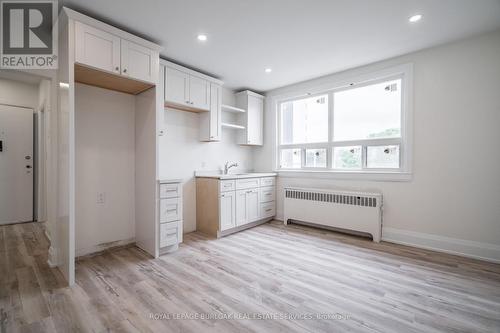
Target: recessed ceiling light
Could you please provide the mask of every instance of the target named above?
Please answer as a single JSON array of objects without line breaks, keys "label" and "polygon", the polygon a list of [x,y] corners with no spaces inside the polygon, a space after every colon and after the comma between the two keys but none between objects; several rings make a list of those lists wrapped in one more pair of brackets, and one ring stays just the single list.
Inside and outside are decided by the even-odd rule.
[{"label": "recessed ceiling light", "polygon": [[197,37],[198,40],[201,41],[206,41],[207,39],[207,35],[203,34],[199,34]]},{"label": "recessed ceiling light", "polygon": [[414,23],[420,21],[422,19],[422,15],[421,14],[417,14],[415,15],[414,15],[409,18],[409,22]]},{"label": "recessed ceiling light", "polygon": [[271,73],[272,71],[272,69],[270,68],[266,68],[265,71],[267,73]]}]

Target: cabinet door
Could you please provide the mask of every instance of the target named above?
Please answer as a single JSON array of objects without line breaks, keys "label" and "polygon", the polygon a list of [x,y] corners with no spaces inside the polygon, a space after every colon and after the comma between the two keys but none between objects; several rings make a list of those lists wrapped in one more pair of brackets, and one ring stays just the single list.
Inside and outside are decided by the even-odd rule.
[{"label": "cabinet door", "polygon": [[214,83],[210,83],[210,110],[207,112],[199,112],[199,129],[200,141],[220,141],[221,137],[221,101],[222,87],[219,85]]},{"label": "cabinet door", "polygon": [[192,107],[199,109],[206,110],[210,110],[210,83],[209,81],[193,76],[189,76],[189,102]]},{"label": "cabinet door", "polygon": [[210,141],[220,141],[221,137],[221,108],[222,86],[212,83],[210,85],[210,108],[209,115],[210,119],[209,130],[209,137]]},{"label": "cabinet door", "polygon": [[75,22],[75,58],[76,62],[85,65],[102,70],[118,74],[120,74],[120,38],[116,36],[84,24],[79,22]]},{"label": "cabinet door", "polygon": [[240,226],[245,224],[248,222],[247,217],[247,201],[246,203],[247,190],[245,190],[235,191],[236,195],[236,226]]},{"label": "cabinet door", "polygon": [[246,190],[246,203],[247,219],[247,223],[256,221],[260,219],[260,215],[259,210],[260,206],[259,195],[260,190],[258,189],[254,189],[250,190]]},{"label": "cabinet door", "polygon": [[247,144],[252,145],[263,145],[263,99],[249,95],[248,98],[247,121],[247,130],[246,128],[247,136]]},{"label": "cabinet door", "polygon": [[188,74],[172,68],[166,67],[165,90],[165,102],[170,102],[176,104],[190,106],[189,101],[188,88],[189,90],[189,76]]},{"label": "cabinet door", "polygon": [[235,214],[236,202],[235,203],[236,193],[233,191],[229,192],[221,193],[219,204],[220,202],[220,227],[221,231],[226,230],[232,228],[236,226],[236,218]]},{"label": "cabinet door", "polygon": [[155,51],[145,47],[123,39],[121,41],[121,74],[132,78],[152,83],[156,83],[158,74],[158,53]]}]

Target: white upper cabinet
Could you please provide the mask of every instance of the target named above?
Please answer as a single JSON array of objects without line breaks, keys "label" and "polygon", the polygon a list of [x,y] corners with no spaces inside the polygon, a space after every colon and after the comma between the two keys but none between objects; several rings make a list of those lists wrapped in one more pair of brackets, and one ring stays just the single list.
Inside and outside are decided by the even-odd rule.
[{"label": "white upper cabinet", "polygon": [[159,69],[158,65],[159,57],[158,51],[149,48],[119,37],[116,35],[96,28],[77,21],[75,21],[75,61],[80,64],[111,73],[142,81],[155,84],[157,80]]},{"label": "white upper cabinet", "polygon": [[120,74],[121,70],[120,61],[120,38],[114,35],[79,22],[75,22],[76,47],[75,52],[75,58],[76,62],[102,70],[115,73],[116,74]]},{"label": "white upper cabinet", "polygon": [[208,111],[210,108],[210,82],[206,80],[190,75],[189,78],[189,102],[192,107],[199,109]]},{"label": "white upper cabinet", "polygon": [[155,51],[127,40],[121,39],[121,70],[122,74],[133,78],[148,82],[156,82],[157,76],[159,71],[158,64],[158,53]]},{"label": "white upper cabinet", "polygon": [[221,141],[221,113],[222,87],[215,83],[210,83],[210,108],[209,112],[204,112],[199,114],[199,125],[200,141]]},{"label": "white upper cabinet", "polygon": [[206,75],[165,60],[160,60],[161,66],[165,73],[164,81],[164,103],[165,107],[186,111],[199,113],[199,135],[200,141],[208,142],[221,140],[222,82]]},{"label": "white upper cabinet", "polygon": [[263,122],[264,100],[264,96],[259,95],[250,91],[244,91],[236,94],[237,107],[247,110],[243,115],[245,129],[240,132],[238,143],[242,145],[263,145]]},{"label": "white upper cabinet", "polygon": [[190,109],[201,111],[210,111],[210,81],[204,79],[190,74],[187,72],[167,66],[166,69],[165,101],[167,104],[171,104]]},{"label": "white upper cabinet", "polygon": [[186,73],[166,66],[165,77],[165,101],[176,104],[183,105],[189,105],[189,75]]}]

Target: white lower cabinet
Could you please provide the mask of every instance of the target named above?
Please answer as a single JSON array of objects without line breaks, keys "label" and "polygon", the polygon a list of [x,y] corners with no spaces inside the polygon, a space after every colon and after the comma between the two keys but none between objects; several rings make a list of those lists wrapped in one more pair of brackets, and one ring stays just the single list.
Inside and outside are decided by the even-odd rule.
[{"label": "white lower cabinet", "polygon": [[168,246],[177,245],[178,243],[178,223],[176,222],[172,222],[168,223],[164,223],[160,224],[160,247],[162,248]]},{"label": "white lower cabinet", "polygon": [[248,223],[256,221],[260,219],[259,208],[259,188],[247,190],[240,190],[236,191],[236,226],[240,226]]},{"label": "white lower cabinet", "polygon": [[259,192],[260,192],[258,188],[250,190],[247,190],[246,194],[247,218],[247,223],[253,222],[259,220],[260,216],[259,197]]},{"label": "white lower cabinet", "polygon": [[234,191],[227,192],[221,193],[219,201],[220,219],[220,228],[222,231],[230,229],[236,227],[236,197]]},{"label": "white lower cabinet", "polygon": [[270,217],[275,216],[276,212],[275,211],[275,202],[273,201],[274,202],[269,202],[261,203],[260,206],[260,214],[261,218],[266,218]]},{"label": "white lower cabinet", "polygon": [[[220,237],[269,220],[275,216],[275,187],[268,185],[274,184],[274,177],[258,177],[252,177],[229,179],[222,179],[207,177],[197,177],[196,184],[197,200],[196,198],[197,230],[209,235]],[[262,184],[266,184],[263,188]]]},{"label": "white lower cabinet", "polygon": [[247,199],[246,190],[235,191],[236,195],[236,226],[240,226],[246,224],[247,222]]},{"label": "white lower cabinet", "polygon": [[165,180],[159,182],[158,190],[159,202],[159,240],[160,254],[171,252],[177,250],[178,244],[182,242],[183,233],[182,206],[182,187],[180,181],[176,180]]}]

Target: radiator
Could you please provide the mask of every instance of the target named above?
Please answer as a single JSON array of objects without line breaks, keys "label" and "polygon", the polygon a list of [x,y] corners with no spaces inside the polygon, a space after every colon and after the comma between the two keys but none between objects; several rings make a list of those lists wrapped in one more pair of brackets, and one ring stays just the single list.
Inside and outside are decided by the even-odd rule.
[{"label": "radiator", "polygon": [[382,195],[377,193],[351,192],[301,188],[285,188],[284,209],[284,223],[287,224],[290,220],[298,223],[303,222],[316,226],[339,229],[346,231],[352,231],[370,234],[375,242],[380,242],[382,225]]}]

